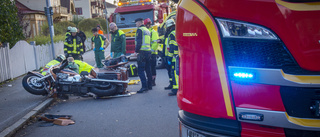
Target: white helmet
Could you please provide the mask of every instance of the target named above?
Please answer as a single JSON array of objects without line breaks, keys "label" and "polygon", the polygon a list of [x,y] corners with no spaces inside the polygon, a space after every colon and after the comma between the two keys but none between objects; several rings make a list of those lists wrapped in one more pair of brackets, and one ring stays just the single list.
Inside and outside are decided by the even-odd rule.
[{"label": "white helmet", "polygon": [[69,25],[67,29],[70,31],[72,27],[70,26]]},{"label": "white helmet", "polygon": [[60,60],[65,60],[66,59],[65,55],[61,54],[56,57],[62,59]]},{"label": "white helmet", "polygon": [[71,32],[77,32],[77,28],[76,27],[72,27],[70,31]]},{"label": "white helmet", "polygon": [[175,23],[173,19],[170,19],[166,21],[166,28],[168,28],[174,25],[175,25]]}]

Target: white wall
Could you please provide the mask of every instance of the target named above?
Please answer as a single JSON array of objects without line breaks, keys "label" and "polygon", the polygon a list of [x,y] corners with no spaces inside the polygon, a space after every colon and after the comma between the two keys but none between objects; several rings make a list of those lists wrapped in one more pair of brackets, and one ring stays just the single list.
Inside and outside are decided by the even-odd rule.
[{"label": "white wall", "polygon": [[91,4],[90,0],[74,0],[75,6],[75,8],[82,8],[83,15],[79,15],[79,17],[90,18],[92,18],[91,11]]}]

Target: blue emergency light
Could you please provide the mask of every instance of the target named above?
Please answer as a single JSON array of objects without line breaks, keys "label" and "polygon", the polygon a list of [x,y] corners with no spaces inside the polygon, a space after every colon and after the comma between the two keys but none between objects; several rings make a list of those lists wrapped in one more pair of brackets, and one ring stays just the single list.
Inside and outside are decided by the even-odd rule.
[{"label": "blue emergency light", "polygon": [[253,79],[254,76],[253,73],[239,72],[234,72],[233,75],[235,78],[248,79]]}]

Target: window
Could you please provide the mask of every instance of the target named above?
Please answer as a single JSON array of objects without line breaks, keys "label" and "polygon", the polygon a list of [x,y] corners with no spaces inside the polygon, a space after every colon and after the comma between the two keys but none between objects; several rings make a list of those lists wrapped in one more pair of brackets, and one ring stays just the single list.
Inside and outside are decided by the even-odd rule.
[{"label": "window", "polygon": [[82,8],[75,8],[77,15],[83,15]]}]

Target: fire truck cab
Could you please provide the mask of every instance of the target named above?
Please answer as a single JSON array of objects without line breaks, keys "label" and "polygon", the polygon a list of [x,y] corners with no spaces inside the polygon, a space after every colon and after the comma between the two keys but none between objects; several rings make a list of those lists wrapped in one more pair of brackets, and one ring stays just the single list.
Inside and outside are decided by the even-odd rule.
[{"label": "fire truck cab", "polygon": [[320,4],[319,0],[179,0],[176,22],[176,37],[179,47],[180,63],[179,90],[177,94],[178,105],[180,109],[178,117],[180,125],[180,137],[231,136],[240,136],[253,137],[260,136],[273,137],[277,136],[300,137],[320,137],[320,131]]}]

